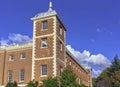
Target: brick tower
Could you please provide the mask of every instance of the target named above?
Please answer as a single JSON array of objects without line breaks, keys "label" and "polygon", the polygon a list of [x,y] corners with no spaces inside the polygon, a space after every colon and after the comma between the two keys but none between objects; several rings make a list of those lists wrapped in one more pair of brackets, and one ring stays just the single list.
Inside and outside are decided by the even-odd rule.
[{"label": "brick tower", "polygon": [[45,12],[35,15],[36,16],[32,18],[33,24],[33,39],[32,62],[32,79],[36,79],[34,80],[40,81],[48,77],[59,76],[60,74],[60,73],[66,65],[66,61],[65,63],[66,57],[66,46],[65,48],[66,43],[65,42],[66,30],[63,24],[59,18],[55,10],[52,10],[52,2],[50,2],[49,8],[47,12]]},{"label": "brick tower", "polygon": [[17,81],[19,87],[25,87],[29,81],[34,79],[35,80],[40,82],[48,77],[58,77],[59,79],[60,74],[66,66],[71,66],[71,67],[73,71],[76,75],[77,79],[76,80],[78,84],[82,83],[88,86],[92,87],[92,69],[89,67],[83,67],[70,51],[66,48],[66,29],[63,24],[56,12],[55,10],[52,10],[52,2],[50,2],[49,8],[47,12],[40,13],[36,15],[32,18],[31,19],[33,22],[33,40],[32,42],[28,42],[17,44],[10,45],[6,46],[0,46],[0,87],[5,87],[5,85],[9,82]]}]

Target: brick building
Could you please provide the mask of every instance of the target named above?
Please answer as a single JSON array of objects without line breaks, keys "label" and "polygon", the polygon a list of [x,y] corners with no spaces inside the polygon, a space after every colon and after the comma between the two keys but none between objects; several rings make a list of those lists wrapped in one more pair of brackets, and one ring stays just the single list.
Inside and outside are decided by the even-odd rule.
[{"label": "brick building", "polygon": [[0,87],[4,86],[7,82],[12,81],[16,81],[20,87],[24,87],[28,82],[34,79],[37,81],[41,82],[41,80],[46,79],[44,78],[56,76],[58,77],[61,75],[60,74],[67,65],[70,65],[77,76],[77,82],[80,83],[82,82],[83,83],[88,86],[92,87],[92,82],[91,77],[92,79],[91,72],[91,68],[87,67],[86,68],[81,65],[72,54],[66,47],[66,29],[64,25],[57,14],[58,13],[54,10],[52,10],[52,3],[50,2],[49,10],[46,12],[40,13],[36,15],[32,18],[31,19],[33,22],[33,41],[31,42],[24,43],[20,44],[5,46],[0,46]]}]

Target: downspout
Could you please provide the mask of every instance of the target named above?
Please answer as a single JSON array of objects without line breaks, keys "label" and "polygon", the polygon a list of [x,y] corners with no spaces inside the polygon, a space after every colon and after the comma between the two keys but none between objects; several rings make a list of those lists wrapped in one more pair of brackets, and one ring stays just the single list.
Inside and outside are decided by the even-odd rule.
[{"label": "downspout", "polygon": [[4,57],[3,66],[3,70],[2,81],[2,85],[4,85],[4,79],[5,67],[6,55],[6,49],[4,49]]}]

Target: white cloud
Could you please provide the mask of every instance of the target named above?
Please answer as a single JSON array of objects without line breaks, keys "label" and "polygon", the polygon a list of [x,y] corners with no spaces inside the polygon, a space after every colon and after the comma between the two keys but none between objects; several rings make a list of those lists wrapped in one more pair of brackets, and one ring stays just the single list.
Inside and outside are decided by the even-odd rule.
[{"label": "white cloud", "polygon": [[3,45],[8,45],[9,40],[6,40],[2,38],[0,41],[0,44]]},{"label": "white cloud", "polygon": [[22,35],[18,33],[19,34],[11,33],[13,34],[9,34],[8,39],[15,43],[20,43],[25,42],[32,41],[32,39],[30,37],[26,35]]},{"label": "white cloud", "polygon": [[102,71],[100,70],[98,70],[92,69],[93,77],[98,77],[100,75]]},{"label": "white cloud", "polygon": [[106,59],[108,58],[103,55],[99,53],[100,54],[95,55],[91,55],[87,60],[88,62],[93,64],[96,65],[103,67],[101,66],[106,67],[107,67],[111,65],[111,64],[110,60]]},{"label": "white cloud", "polygon": [[[86,63],[88,63],[93,66],[101,68],[103,69],[110,66],[111,64],[110,60],[102,54],[100,53],[99,53],[95,55],[91,54],[89,51],[85,50],[82,52],[78,51],[71,47],[71,45],[68,45],[66,46],[69,51],[78,59],[81,64],[82,62],[82,65],[86,65]],[[99,71],[98,75],[100,72],[98,69],[95,73],[95,70],[94,70],[93,74],[94,72],[96,76],[96,72]],[[93,68],[95,67],[91,67]]]},{"label": "white cloud", "polygon": [[14,44],[26,42],[32,41],[32,40],[29,36],[20,34],[19,33],[15,34],[17,33],[12,33],[10,34],[9,34],[7,39],[5,39],[1,38],[0,43],[0,45],[3,45]]}]

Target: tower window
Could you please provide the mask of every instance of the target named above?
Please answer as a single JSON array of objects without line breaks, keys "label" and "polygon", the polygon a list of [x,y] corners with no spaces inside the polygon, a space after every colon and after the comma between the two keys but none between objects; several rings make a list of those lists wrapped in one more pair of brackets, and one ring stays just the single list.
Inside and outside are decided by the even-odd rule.
[{"label": "tower window", "polygon": [[43,21],[42,24],[42,30],[47,30],[48,28],[48,22],[47,21]]},{"label": "tower window", "polygon": [[63,68],[64,67],[60,66],[60,76],[63,71]]},{"label": "tower window", "polygon": [[41,46],[42,48],[46,48],[47,46],[47,38],[42,38],[41,41]]},{"label": "tower window", "polygon": [[46,76],[47,74],[47,65],[42,65],[41,70],[41,74],[42,76]]},{"label": "tower window", "polygon": [[60,51],[62,51],[62,42],[60,42]]},{"label": "tower window", "polygon": [[10,69],[8,72],[8,82],[11,82],[12,80],[12,71]]},{"label": "tower window", "polygon": [[21,53],[20,57],[21,59],[25,59],[26,55],[25,53]]},{"label": "tower window", "polygon": [[60,26],[60,33],[62,36],[62,26]]},{"label": "tower window", "polygon": [[10,55],[9,57],[9,61],[13,61],[14,59],[14,55]]},{"label": "tower window", "polygon": [[25,71],[24,70],[20,70],[20,82],[23,82],[24,81]]}]

